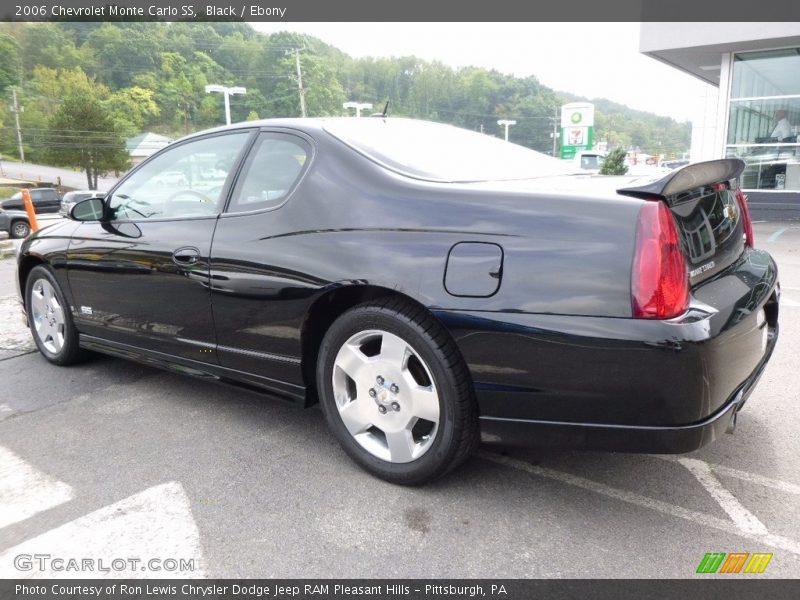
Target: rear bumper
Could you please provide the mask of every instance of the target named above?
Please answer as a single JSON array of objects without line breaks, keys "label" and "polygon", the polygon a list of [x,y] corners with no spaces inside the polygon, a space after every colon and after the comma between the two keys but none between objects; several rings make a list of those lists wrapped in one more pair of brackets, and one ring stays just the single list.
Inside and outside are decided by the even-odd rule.
[{"label": "rear bumper", "polygon": [[479,404],[482,428],[487,438],[524,445],[552,445],[626,451],[679,453],[693,450],[717,438],[735,422],[735,416],[757,382],[772,353],[778,337],[779,288],[776,264],[767,253],[749,249],[735,265],[694,289],[689,311],[673,320],[655,320],[509,312],[440,311],[436,313],[454,337],[471,372]]},{"label": "rear bumper", "polygon": [[[716,413],[698,422],[681,426],[640,426],[544,421],[480,416],[482,442],[512,446],[539,446],[609,451],[675,454],[694,451],[718,439],[725,433],[732,433],[735,428],[738,414],[753,391],[765,368],[774,347],[774,339],[767,353],[752,374]],[[777,339],[777,325],[772,336]]]}]

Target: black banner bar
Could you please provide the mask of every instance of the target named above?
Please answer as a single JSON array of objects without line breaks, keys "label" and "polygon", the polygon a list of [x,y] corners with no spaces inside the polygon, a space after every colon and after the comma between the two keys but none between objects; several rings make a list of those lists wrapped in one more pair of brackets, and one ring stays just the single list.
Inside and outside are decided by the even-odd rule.
[{"label": "black banner bar", "polygon": [[196,579],[184,580],[0,580],[0,598],[7,600],[142,600],[261,600],[265,599],[296,600],[446,600],[476,598],[507,600],[624,600],[629,598],[639,600],[673,599],[734,600],[744,599],[795,600],[800,596],[800,580],[771,580],[732,575],[721,578],[707,578],[703,576],[688,580],[492,580],[488,579],[472,580],[338,580],[334,579],[292,580],[200,580]]},{"label": "black banner bar", "polygon": [[537,22],[602,21],[719,22],[764,22],[774,21],[785,22],[800,21],[800,3],[787,0],[663,0],[570,0],[566,2],[529,2],[517,0],[404,0],[396,2],[378,2],[370,0],[168,0],[158,3],[153,0],[46,0],[4,0],[0,9],[0,20],[11,21],[203,21],[332,22],[396,22],[413,21],[436,22],[491,22],[524,21]]}]

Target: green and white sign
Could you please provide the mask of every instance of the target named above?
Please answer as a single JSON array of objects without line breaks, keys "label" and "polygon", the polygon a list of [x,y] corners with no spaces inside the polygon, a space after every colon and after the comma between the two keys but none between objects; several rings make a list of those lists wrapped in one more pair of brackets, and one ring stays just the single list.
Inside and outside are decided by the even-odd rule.
[{"label": "green and white sign", "polygon": [[592,150],[594,142],[594,105],[586,102],[576,102],[563,105],[561,111],[561,120],[560,155],[562,159],[572,159],[579,152],[583,150]]}]

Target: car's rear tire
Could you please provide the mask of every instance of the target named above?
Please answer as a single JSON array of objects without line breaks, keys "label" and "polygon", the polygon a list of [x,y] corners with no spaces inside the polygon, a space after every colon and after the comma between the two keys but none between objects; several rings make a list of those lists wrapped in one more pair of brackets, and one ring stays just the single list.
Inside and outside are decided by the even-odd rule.
[{"label": "car's rear tire", "polygon": [[25,289],[25,306],[32,335],[40,352],[51,363],[64,366],[76,363],[84,359],[87,353],[79,347],[78,332],[74,326],[69,307],[55,278],[47,267],[40,265],[33,268],[27,277]]},{"label": "car's rear tire", "polygon": [[477,405],[469,372],[456,346],[445,329],[424,309],[397,298],[389,298],[360,305],[341,315],[328,330],[321,345],[317,367],[317,384],[322,408],[331,431],[351,458],[370,473],[393,483],[409,485],[421,484],[440,477],[464,461],[479,444]]},{"label": "car's rear tire", "polygon": [[22,239],[27,237],[30,235],[31,231],[30,225],[26,221],[22,220],[14,220],[10,225],[9,232],[10,230],[10,238],[17,239]]}]

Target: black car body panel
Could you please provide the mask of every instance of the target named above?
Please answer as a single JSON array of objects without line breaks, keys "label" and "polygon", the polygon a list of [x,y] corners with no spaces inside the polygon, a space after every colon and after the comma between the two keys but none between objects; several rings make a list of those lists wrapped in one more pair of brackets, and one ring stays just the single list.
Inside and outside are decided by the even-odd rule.
[{"label": "black car body panel", "polygon": [[300,175],[281,204],[265,209],[179,219],[170,218],[77,223],[71,221],[25,240],[19,260],[20,282],[35,263],[50,263],[68,300],[83,346],[186,373],[266,389],[307,404],[314,401],[313,371],[320,335],[341,310],[368,298],[397,294],[428,309],[450,331],[470,371],[477,394],[484,431],[504,440],[520,436],[533,442],[545,428],[568,445],[665,452],[692,450],[713,438],[733,418],[769,358],[777,338],[778,281],[776,265],[767,253],[735,244],[725,265],[692,281],[691,308],[677,318],[662,321],[631,318],[631,268],[638,215],[644,200],[611,193],[587,195],[565,191],[538,191],[538,181],[445,183],[412,179],[382,167],[326,133],[320,120],[277,120],[217,130],[204,136],[245,129],[251,134],[223,188],[228,201],[258,132],[294,136],[309,151]]}]

